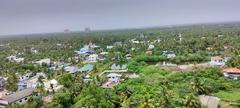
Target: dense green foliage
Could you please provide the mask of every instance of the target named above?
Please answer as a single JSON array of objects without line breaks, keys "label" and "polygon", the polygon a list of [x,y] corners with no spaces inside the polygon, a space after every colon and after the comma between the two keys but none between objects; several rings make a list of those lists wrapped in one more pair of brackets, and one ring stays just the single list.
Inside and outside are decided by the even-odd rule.
[{"label": "dense green foliage", "polygon": [[231,60],[228,61],[228,65],[231,67],[236,67],[240,68],[240,56],[236,56],[229,59]]},{"label": "dense green foliage", "polygon": [[[16,91],[16,83],[19,81],[17,75],[21,75],[30,72],[34,74],[41,72],[47,73],[48,79],[57,79],[59,83],[65,87],[62,90],[48,94],[41,92],[40,95],[53,95],[53,101],[49,103],[43,105],[40,98],[32,99],[24,105],[13,105],[8,108],[40,108],[41,106],[49,108],[79,108],[84,107],[89,108],[134,108],[138,107],[143,108],[174,108],[178,107],[199,108],[200,106],[198,96],[203,94],[217,96],[227,102],[236,103],[240,102],[236,92],[240,90],[240,81],[227,79],[223,77],[222,72],[219,68],[210,68],[195,70],[188,72],[179,72],[179,73],[163,70],[158,67],[154,66],[156,63],[169,62],[176,64],[193,64],[209,62],[211,56],[218,55],[222,57],[231,57],[227,64],[230,67],[236,67],[240,68],[240,24],[230,24],[220,26],[216,24],[210,25],[171,27],[162,28],[142,29],[131,30],[109,31],[83,33],[49,34],[37,36],[29,36],[0,39],[0,43],[5,46],[0,46],[0,75],[8,78],[5,86],[7,90]],[[47,58],[51,58],[52,61],[69,63],[74,66],[83,66],[82,59],[75,59],[76,54],[73,52],[91,41],[100,47],[96,49],[97,53],[104,51],[110,52],[105,60],[94,64],[95,66],[91,74],[92,81],[88,83],[83,82],[84,74],[79,74],[73,75],[69,74],[62,69],[53,71],[46,65],[41,66],[32,64],[37,60]],[[118,85],[111,89],[104,89],[100,86],[107,78],[98,76],[101,72],[110,67],[114,63],[128,65],[129,73],[136,73],[140,76],[137,78],[126,78]],[[11,62],[5,58],[11,55],[25,58],[24,63]],[[162,55],[162,51],[173,51],[177,56],[173,58],[168,58]],[[152,55],[147,55],[146,52],[150,43],[156,47],[152,50]],[[131,38],[144,42],[138,44],[130,42]],[[125,54],[131,54],[133,58],[127,61]],[[31,48],[37,49],[39,53],[32,53]],[[182,41],[179,40],[178,33],[182,33]],[[105,48],[108,45],[112,45],[115,47],[111,49]],[[40,86],[38,91],[45,91]],[[116,42],[120,42],[122,45],[116,45]],[[162,41],[159,42],[153,42],[158,39]]]}]

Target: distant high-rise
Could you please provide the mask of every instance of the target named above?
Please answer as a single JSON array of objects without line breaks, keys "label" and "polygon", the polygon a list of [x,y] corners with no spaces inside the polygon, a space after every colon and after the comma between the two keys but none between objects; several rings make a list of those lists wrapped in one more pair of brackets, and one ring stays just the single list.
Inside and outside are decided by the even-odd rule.
[{"label": "distant high-rise", "polygon": [[86,27],[84,31],[87,32],[91,32],[91,31],[90,27]]},{"label": "distant high-rise", "polygon": [[67,33],[71,31],[69,29],[65,29],[64,32],[65,33]]}]

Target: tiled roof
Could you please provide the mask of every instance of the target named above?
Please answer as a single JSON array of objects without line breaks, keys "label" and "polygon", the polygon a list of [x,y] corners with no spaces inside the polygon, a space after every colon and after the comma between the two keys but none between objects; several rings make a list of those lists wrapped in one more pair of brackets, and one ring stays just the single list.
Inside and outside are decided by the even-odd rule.
[{"label": "tiled roof", "polygon": [[219,56],[215,56],[210,58],[213,60],[219,60],[224,59]]},{"label": "tiled roof", "polygon": [[228,73],[239,73],[240,75],[240,69],[236,68],[227,68],[222,70],[225,72]]}]

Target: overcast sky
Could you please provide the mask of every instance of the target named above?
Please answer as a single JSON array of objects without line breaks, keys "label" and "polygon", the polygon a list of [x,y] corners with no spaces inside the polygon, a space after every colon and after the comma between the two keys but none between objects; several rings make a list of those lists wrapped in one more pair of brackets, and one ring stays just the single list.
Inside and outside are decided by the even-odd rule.
[{"label": "overcast sky", "polygon": [[0,35],[19,34],[37,33],[54,32],[61,32],[65,29],[69,29],[72,31],[79,31],[84,30],[85,27],[89,27],[93,30],[115,29],[122,28],[137,28],[166,25],[183,24],[210,22],[240,21],[240,0],[0,0]]}]

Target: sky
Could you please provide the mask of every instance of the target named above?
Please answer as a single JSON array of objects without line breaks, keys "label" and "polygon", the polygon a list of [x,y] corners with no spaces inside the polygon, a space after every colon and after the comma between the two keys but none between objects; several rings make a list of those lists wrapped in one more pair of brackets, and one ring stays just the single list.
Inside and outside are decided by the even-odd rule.
[{"label": "sky", "polygon": [[182,24],[207,23],[210,22],[223,22],[240,21],[240,0],[0,0],[0,35],[22,34],[41,33],[58,32],[62,32],[66,29],[69,29],[71,31],[83,31],[85,27],[89,27],[93,30],[124,29],[122,28],[140,28],[158,26]]}]

